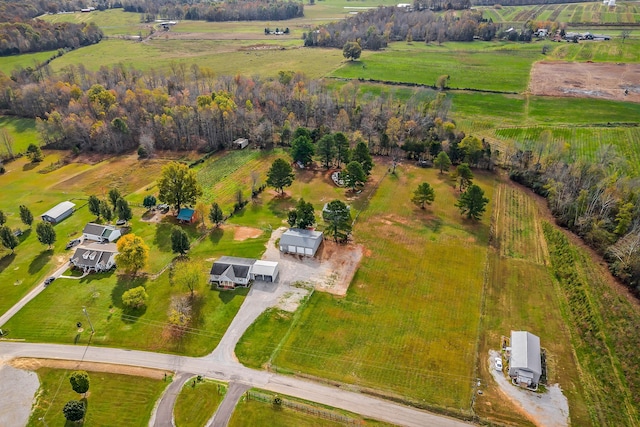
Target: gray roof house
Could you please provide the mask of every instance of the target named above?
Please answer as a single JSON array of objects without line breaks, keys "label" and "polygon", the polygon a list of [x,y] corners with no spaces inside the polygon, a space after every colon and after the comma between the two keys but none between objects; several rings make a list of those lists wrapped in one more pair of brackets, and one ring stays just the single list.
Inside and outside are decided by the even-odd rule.
[{"label": "gray roof house", "polygon": [[279,243],[280,252],[314,257],[323,239],[323,235],[320,231],[297,229],[293,228],[284,232],[281,237]]},{"label": "gray roof house", "polygon": [[511,331],[511,338],[510,343],[511,349],[508,373],[514,383],[518,385],[536,389],[542,372],[541,353],[540,341],[539,337],[528,332],[524,331]]},{"label": "gray roof house", "polygon": [[117,251],[107,250],[99,250],[92,248],[78,248],[70,260],[71,264],[75,267],[81,269],[86,273],[91,272],[96,272],[107,271],[115,266],[115,256],[117,255]]},{"label": "gray roof house", "polygon": [[65,201],[60,203],[54,207],[47,211],[41,215],[42,220],[50,223],[55,224],[70,216],[74,211],[75,204],[69,201]]},{"label": "gray roof house", "polygon": [[120,229],[110,225],[104,225],[92,223],[88,223],[83,230],[83,238],[86,240],[91,240],[101,242],[113,242],[117,240],[121,235]]},{"label": "gray roof house", "polygon": [[227,289],[233,289],[237,286],[249,286],[251,280],[261,280],[269,282],[273,282],[277,280],[278,272],[278,263],[238,257],[223,256],[213,263],[210,273],[210,282],[217,283],[219,287]]}]

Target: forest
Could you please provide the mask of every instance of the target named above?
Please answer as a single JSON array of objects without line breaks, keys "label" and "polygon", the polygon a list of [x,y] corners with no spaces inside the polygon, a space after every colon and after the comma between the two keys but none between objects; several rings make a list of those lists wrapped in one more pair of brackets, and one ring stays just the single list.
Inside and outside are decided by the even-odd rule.
[{"label": "forest", "polygon": [[192,2],[186,3],[174,0],[147,1],[149,0],[129,1],[125,0],[122,5],[125,11],[147,14],[148,19],[163,18],[181,20],[203,20],[212,22],[231,21],[272,20],[286,20],[304,16],[304,7],[302,3],[293,1],[273,1],[257,0],[234,2]]},{"label": "forest", "polygon": [[68,48],[72,49],[97,43],[103,38],[103,32],[93,23],[86,24],[62,23],[53,24],[39,19],[34,19],[27,22],[0,23],[0,56],[5,56],[24,53],[45,51]]},{"label": "forest", "polygon": [[612,273],[631,288],[636,296],[640,297],[640,204],[638,203],[640,194],[637,178],[627,171],[626,162],[612,147],[603,146],[594,161],[585,161],[572,158],[560,147],[546,147],[542,143],[537,150],[521,149],[509,157],[510,175],[511,179],[529,187],[546,198],[549,206],[558,224],[569,229],[578,235],[591,247],[600,253],[608,263]]},{"label": "forest", "polygon": [[498,27],[493,23],[484,19],[480,11],[465,10],[461,12],[447,12],[440,15],[428,10],[403,11],[395,7],[381,7],[356,14],[346,19],[321,26],[315,31],[311,31],[303,35],[306,46],[314,46],[342,48],[347,41],[358,41],[363,49],[378,50],[387,46],[389,42],[402,40],[427,42],[464,41],[473,41],[475,36],[487,41],[493,39],[497,33]]}]

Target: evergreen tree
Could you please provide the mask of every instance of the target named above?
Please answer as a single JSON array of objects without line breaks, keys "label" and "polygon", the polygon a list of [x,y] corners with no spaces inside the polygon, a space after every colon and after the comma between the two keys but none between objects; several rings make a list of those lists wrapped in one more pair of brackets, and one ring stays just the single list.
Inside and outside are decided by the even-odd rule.
[{"label": "evergreen tree", "polygon": [[29,208],[24,205],[20,205],[19,207],[21,220],[24,224],[30,227],[31,227],[33,220],[33,216]]},{"label": "evergreen tree", "polygon": [[189,250],[190,246],[189,238],[187,234],[181,227],[175,226],[172,230],[171,237],[172,251],[181,255],[184,255]]},{"label": "evergreen tree", "polygon": [[112,188],[108,193],[108,199],[111,204],[113,211],[117,210],[117,201],[122,198],[121,194],[117,188]]},{"label": "evergreen tree", "polygon": [[326,229],[329,235],[333,237],[336,242],[340,241],[346,241],[352,229],[352,221],[349,207],[343,202],[339,200],[335,200],[328,203],[323,213],[323,217],[326,223]]},{"label": "evergreen tree", "polygon": [[0,211],[0,226],[4,225],[6,222],[7,218],[5,213],[1,210]]},{"label": "evergreen tree", "polygon": [[90,195],[88,201],[88,208],[91,213],[97,217],[100,218],[101,214],[101,205],[100,200],[97,196],[93,195]]},{"label": "evergreen tree", "polygon": [[451,161],[449,157],[445,151],[440,151],[437,156],[434,162],[434,165],[439,168],[440,172],[440,174],[442,174],[444,170],[448,170],[451,166]]},{"label": "evergreen tree", "polygon": [[356,187],[363,184],[367,181],[367,177],[360,163],[356,161],[352,161],[347,165],[345,169],[341,174],[343,180],[346,186],[350,188],[355,191]]},{"label": "evergreen tree", "polygon": [[0,228],[0,240],[3,246],[10,250],[13,254],[15,247],[18,247],[19,241],[17,237],[16,237],[8,226],[2,225]]},{"label": "evergreen tree", "polygon": [[119,198],[116,202],[116,211],[118,219],[128,221],[132,219],[132,211],[127,201],[123,198]]},{"label": "evergreen tree", "polygon": [[472,183],[461,196],[456,205],[460,210],[461,214],[466,214],[467,218],[470,219],[479,220],[483,213],[485,212],[489,199],[484,196],[484,191],[478,186]]},{"label": "evergreen tree", "polygon": [[214,223],[216,227],[219,227],[220,225],[224,220],[224,215],[222,210],[218,204],[218,203],[214,202],[211,207],[211,209],[209,215],[209,219],[210,219],[212,223]]},{"label": "evergreen tree", "polygon": [[361,141],[357,143],[357,144],[352,156],[351,160],[360,163],[366,175],[369,176],[371,171],[373,167],[373,162],[368,148],[365,142]]},{"label": "evergreen tree", "polygon": [[284,187],[290,186],[295,178],[293,172],[291,165],[281,158],[275,160],[267,174],[267,184],[275,189],[282,194],[284,194]]},{"label": "evergreen tree", "polygon": [[317,153],[320,157],[322,161],[323,166],[328,169],[332,163],[336,155],[336,150],[335,143],[333,135],[327,134],[320,138],[317,144]]},{"label": "evergreen tree", "polygon": [[297,136],[293,141],[291,145],[291,149],[290,153],[294,162],[299,162],[307,166],[312,161],[315,151],[314,146],[310,137],[304,136]]},{"label": "evergreen tree", "polygon": [[421,183],[415,191],[412,198],[411,201],[422,209],[425,209],[425,204],[431,204],[435,198],[435,194],[434,189],[429,185],[431,184],[424,182],[426,183]]}]

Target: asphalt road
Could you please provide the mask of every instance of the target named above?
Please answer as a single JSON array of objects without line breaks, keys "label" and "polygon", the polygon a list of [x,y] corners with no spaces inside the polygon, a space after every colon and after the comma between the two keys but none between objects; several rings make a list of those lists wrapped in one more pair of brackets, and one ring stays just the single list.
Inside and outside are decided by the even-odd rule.
[{"label": "asphalt road", "polygon": [[197,358],[147,352],[99,347],[11,342],[0,342],[0,358],[7,360],[18,357],[31,357],[109,363],[169,370],[179,373],[190,373],[228,382],[235,381],[251,387],[255,387],[347,410],[367,417],[405,426],[418,427],[430,426],[439,427],[460,427],[470,425],[458,420],[436,415],[420,410],[334,387],[295,378],[247,368],[236,362],[220,362],[205,358]]},{"label": "asphalt road", "polygon": [[239,382],[230,382],[225,396],[214,415],[205,426],[208,427],[226,427],[228,424],[238,402],[246,390],[250,389],[250,386]]},{"label": "asphalt road", "polygon": [[175,426],[173,415],[173,410],[178,396],[183,386],[192,376],[186,373],[181,373],[176,375],[171,383],[165,390],[153,411],[149,424],[150,427],[171,427]]}]

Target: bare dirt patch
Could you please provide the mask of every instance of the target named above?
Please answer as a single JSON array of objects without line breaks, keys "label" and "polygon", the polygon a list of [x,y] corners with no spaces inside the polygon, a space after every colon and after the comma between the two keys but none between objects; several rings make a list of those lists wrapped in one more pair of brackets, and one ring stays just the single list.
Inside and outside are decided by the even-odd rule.
[{"label": "bare dirt patch", "polygon": [[640,102],[640,64],[590,63],[556,62],[541,61],[534,64],[532,68],[529,89],[533,95],[607,99],[619,101]]},{"label": "bare dirt patch", "polygon": [[255,238],[260,237],[264,232],[260,229],[249,227],[245,227],[239,226],[234,228],[234,241],[243,241],[250,238]]},{"label": "bare dirt patch", "polygon": [[18,369],[31,370],[36,370],[41,367],[46,367],[58,369],[75,370],[83,370],[91,372],[102,372],[144,377],[156,379],[164,379],[165,374],[170,375],[173,373],[167,371],[145,368],[122,365],[90,362],[83,362],[63,360],[42,359],[30,358],[17,358],[8,362],[8,364]]}]

